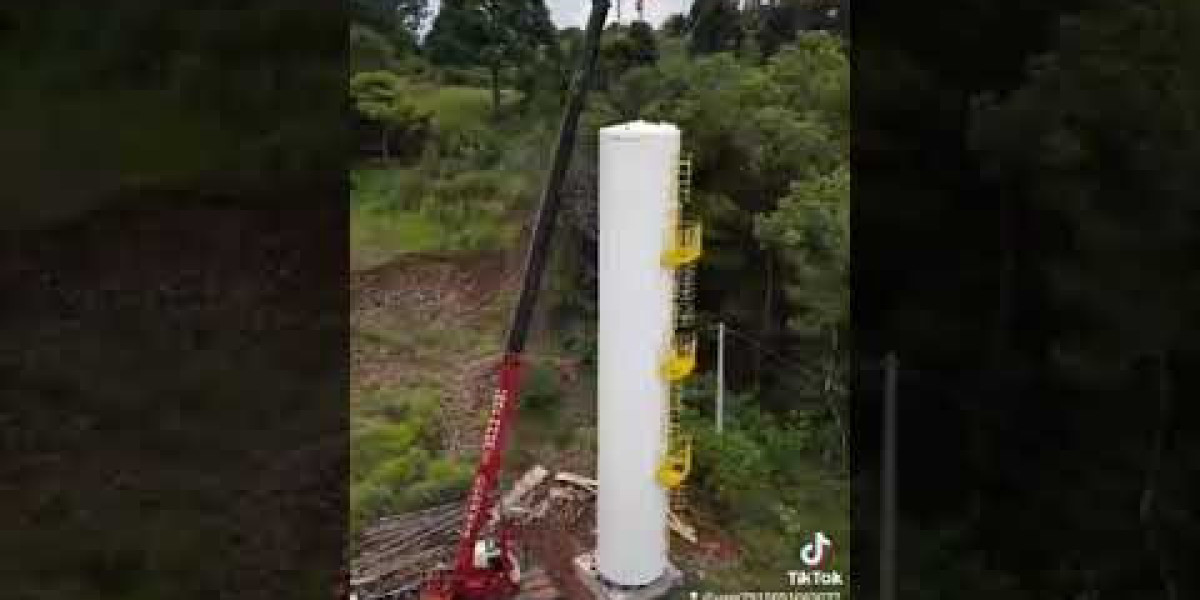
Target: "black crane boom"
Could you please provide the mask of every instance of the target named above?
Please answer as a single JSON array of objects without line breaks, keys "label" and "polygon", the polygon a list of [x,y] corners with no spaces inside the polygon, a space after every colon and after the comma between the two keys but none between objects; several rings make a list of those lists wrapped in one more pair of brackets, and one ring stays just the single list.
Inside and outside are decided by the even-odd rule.
[{"label": "black crane boom", "polygon": [[571,87],[571,91],[558,134],[558,140],[550,172],[542,196],[524,266],[521,293],[512,314],[504,351],[510,354],[522,353],[527,336],[529,323],[535,304],[560,208],[562,187],[574,148],[578,125],[589,91],[599,49],[599,41],[611,4],[610,0],[594,0],[587,27],[583,55]]}]

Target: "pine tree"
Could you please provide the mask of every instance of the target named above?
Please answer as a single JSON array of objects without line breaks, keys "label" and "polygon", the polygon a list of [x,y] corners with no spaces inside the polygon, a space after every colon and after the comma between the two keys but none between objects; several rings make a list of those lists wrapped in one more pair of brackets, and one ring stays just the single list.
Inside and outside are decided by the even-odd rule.
[{"label": "pine tree", "polygon": [[688,20],[692,25],[689,49],[696,54],[704,54],[720,52],[735,51],[739,49],[742,41],[743,34],[737,0],[695,0]]},{"label": "pine tree", "polygon": [[426,55],[433,64],[444,66],[467,66],[478,64],[480,50],[487,44],[488,38],[487,26],[482,13],[478,9],[479,0],[443,0],[439,11],[426,38],[424,48]]}]

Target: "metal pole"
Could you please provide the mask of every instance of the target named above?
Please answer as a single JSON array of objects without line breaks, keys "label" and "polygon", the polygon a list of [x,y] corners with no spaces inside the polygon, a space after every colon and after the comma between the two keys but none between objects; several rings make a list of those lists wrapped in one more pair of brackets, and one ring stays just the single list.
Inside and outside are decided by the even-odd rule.
[{"label": "metal pole", "polygon": [[880,600],[896,600],[896,502],[897,466],[897,409],[898,359],[894,353],[889,353],[885,360],[885,375],[882,468],[882,535],[880,551]]},{"label": "metal pole", "polygon": [[718,434],[723,433],[724,415],[724,390],[725,386],[724,379],[725,339],[725,324],[721,321],[718,325],[717,379],[716,402],[716,430]]}]

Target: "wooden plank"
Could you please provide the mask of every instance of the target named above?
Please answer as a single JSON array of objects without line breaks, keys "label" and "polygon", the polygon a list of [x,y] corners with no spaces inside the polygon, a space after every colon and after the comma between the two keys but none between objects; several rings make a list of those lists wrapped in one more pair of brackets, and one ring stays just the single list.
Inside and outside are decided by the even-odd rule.
[{"label": "wooden plank", "polygon": [[687,524],[671,510],[668,514],[668,524],[671,530],[685,540],[694,544],[698,542],[695,528]]},{"label": "wooden plank", "polygon": [[[555,477],[555,481],[570,484],[594,494],[598,492],[598,481],[568,472],[559,472]],[[677,515],[673,511],[668,513],[668,524],[671,530],[685,540],[691,543],[697,543],[698,539],[695,528],[687,524]]]},{"label": "wooden plank", "polygon": [[568,483],[594,493],[598,490],[598,482],[594,479],[588,478],[567,472],[560,472],[555,476],[555,480],[561,483]]}]

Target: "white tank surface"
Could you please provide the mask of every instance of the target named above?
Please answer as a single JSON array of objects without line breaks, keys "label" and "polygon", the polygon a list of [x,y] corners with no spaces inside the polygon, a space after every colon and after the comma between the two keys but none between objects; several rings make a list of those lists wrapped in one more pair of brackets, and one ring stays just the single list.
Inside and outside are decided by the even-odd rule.
[{"label": "white tank surface", "polygon": [[649,585],[665,573],[668,565],[667,493],[656,480],[656,471],[663,454],[669,385],[658,372],[673,331],[674,274],[661,263],[678,205],[676,188],[681,132],[673,125],[638,121],[599,130],[599,182],[598,476],[596,569],[607,582],[623,586]]}]

